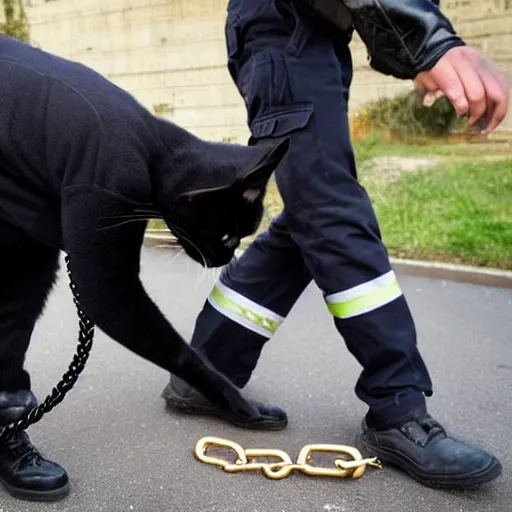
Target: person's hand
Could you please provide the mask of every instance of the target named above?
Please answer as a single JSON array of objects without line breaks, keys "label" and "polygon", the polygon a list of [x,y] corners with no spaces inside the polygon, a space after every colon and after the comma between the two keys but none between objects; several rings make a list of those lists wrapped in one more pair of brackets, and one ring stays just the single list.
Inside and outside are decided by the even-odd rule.
[{"label": "person's hand", "polygon": [[468,46],[452,48],[441,58],[431,70],[419,73],[414,81],[414,85],[417,90],[426,92],[424,99],[424,106],[431,106],[440,96],[446,96],[454,108],[459,117],[469,116],[468,122],[470,126],[477,126],[483,134],[487,134],[494,130],[506,117],[509,106],[509,85],[505,75],[497,70],[492,62],[480,55],[476,49]]}]

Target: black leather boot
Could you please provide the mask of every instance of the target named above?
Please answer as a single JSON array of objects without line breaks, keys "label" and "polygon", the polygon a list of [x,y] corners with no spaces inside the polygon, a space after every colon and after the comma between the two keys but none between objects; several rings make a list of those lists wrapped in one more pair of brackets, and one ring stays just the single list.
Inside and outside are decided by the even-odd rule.
[{"label": "black leather boot", "polygon": [[475,448],[449,437],[442,426],[428,414],[422,418],[404,423],[400,427],[381,430],[369,427],[363,420],[360,442],[366,455],[377,456],[383,464],[389,464],[400,468],[421,483],[427,486],[437,488],[473,488],[492,480],[500,475],[502,467],[499,461],[494,457],[482,450]]},{"label": "black leather boot", "polygon": [[161,395],[171,409],[190,414],[210,415],[222,418],[235,425],[242,428],[265,430],[281,430],[287,426],[287,416],[285,411],[278,407],[272,405],[254,401],[252,402],[260,412],[261,416],[250,421],[233,413],[225,411],[213,405],[205,398],[193,388],[184,381],[172,375],[170,382],[163,391]]},{"label": "black leather boot", "polygon": [[[26,432],[19,432],[10,440],[0,444],[0,482],[9,493],[16,498],[37,501],[52,501],[60,499],[69,493],[69,480],[66,471],[59,465],[43,458],[37,450],[31,443]],[[19,419],[28,410],[37,405],[36,397],[29,391],[19,391],[14,393],[0,392],[0,426],[8,424]]]}]

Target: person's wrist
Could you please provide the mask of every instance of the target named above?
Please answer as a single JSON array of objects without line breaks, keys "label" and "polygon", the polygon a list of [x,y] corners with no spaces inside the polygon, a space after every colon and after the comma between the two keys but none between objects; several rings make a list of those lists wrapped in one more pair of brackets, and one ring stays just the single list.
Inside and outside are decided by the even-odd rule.
[{"label": "person's wrist", "polygon": [[461,38],[454,34],[449,34],[446,29],[440,29],[436,35],[429,44],[429,48],[425,50],[425,55],[421,60],[421,64],[416,68],[417,75],[422,72],[426,72],[432,70],[439,61],[449,52],[456,48],[467,47],[467,44]]}]

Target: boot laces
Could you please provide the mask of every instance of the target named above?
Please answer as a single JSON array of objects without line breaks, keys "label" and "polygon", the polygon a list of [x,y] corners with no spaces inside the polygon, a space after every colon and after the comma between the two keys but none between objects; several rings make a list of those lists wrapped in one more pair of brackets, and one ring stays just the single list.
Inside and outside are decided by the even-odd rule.
[{"label": "boot laces", "polygon": [[3,451],[7,452],[15,457],[21,461],[23,459],[25,463],[30,463],[35,461],[41,457],[39,451],[32,445],[28,439],[24,439],[21,434],[15,434],[15,437],[11,440],[6,442],[3,446]]},{"label": "boot laces", "polygon": [[403,434],[416,444],[423,447],[427,445],[431,440],[440,435],[445,437],[446,433],[443,427],[429,415],[422,418],[405,423],[401,428]]}]

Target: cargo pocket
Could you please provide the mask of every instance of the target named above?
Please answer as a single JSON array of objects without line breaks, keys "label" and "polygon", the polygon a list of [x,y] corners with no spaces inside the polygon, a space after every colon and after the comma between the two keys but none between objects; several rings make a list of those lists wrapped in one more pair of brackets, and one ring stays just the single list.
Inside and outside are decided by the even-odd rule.
[{"label": "cargo pocket", "polygon": [[225,32],[226,46],[228,58],[234,58],[238,57],[241,49],[240,32],[239,28],[241,21],[238,16],[230,16],[227,20],[225,26]]},{"label": "cargo pocket", "polygon": [[242,52],[242,43],[240,33],[240,25],[241,21],[239,17],[235,15],[229,15],[225,25],[225,35],[227,55],[227,67],[232,79],[237,83],[238,77],[238,72],[239,66],[238,61]]},{"label": "cargo pocket", "polygon": [[[254,139],[279,138],[306,127],[313,113],[313,104],[308,97],[303,94],[299,84],[309,77],[301,76],[297,77],[291,76],[289,65],[291,47],[296,51],[302,47],[307,38],[308,31],[293,18],[293,31],[290,25],[290,36],[270,33],[258,36],[266,40],[266,44],[255,44],[255,34],[250,34],[249,23],[233,10],[227,17],[225,28],[228,58],[228,69],[235,84],[244,101],[247,113],[247,124]],[[284,13],[270,10],[276,0],[266,0],[259,6],[258,16],[263,19],[265,12],[270,20],[276,19],[283,23],[280,17]],[[292,18],[292,13],[287,17]]]},{"label": "cargo pocket", "polygon": [[301,104],[299,105],[291,105],[255,119],[249,126],[252,135],[255,139],[274,138],[282,137],[290,134],[295,131],[305,128],[308,124],[313,112],[313,104]]},{"label": "cargo pocket", "polygon": [[287,60],[282,51],[270,51],[258,51],[251,58],[251,62],[241,70],[237,84],[246,104],[248,125],[253,137],[258,139],[270,137],[277,138],[306,127],[313,113],[314,105],[307,99],[298,98],[294,86],[295,81],[291,81]]}]

